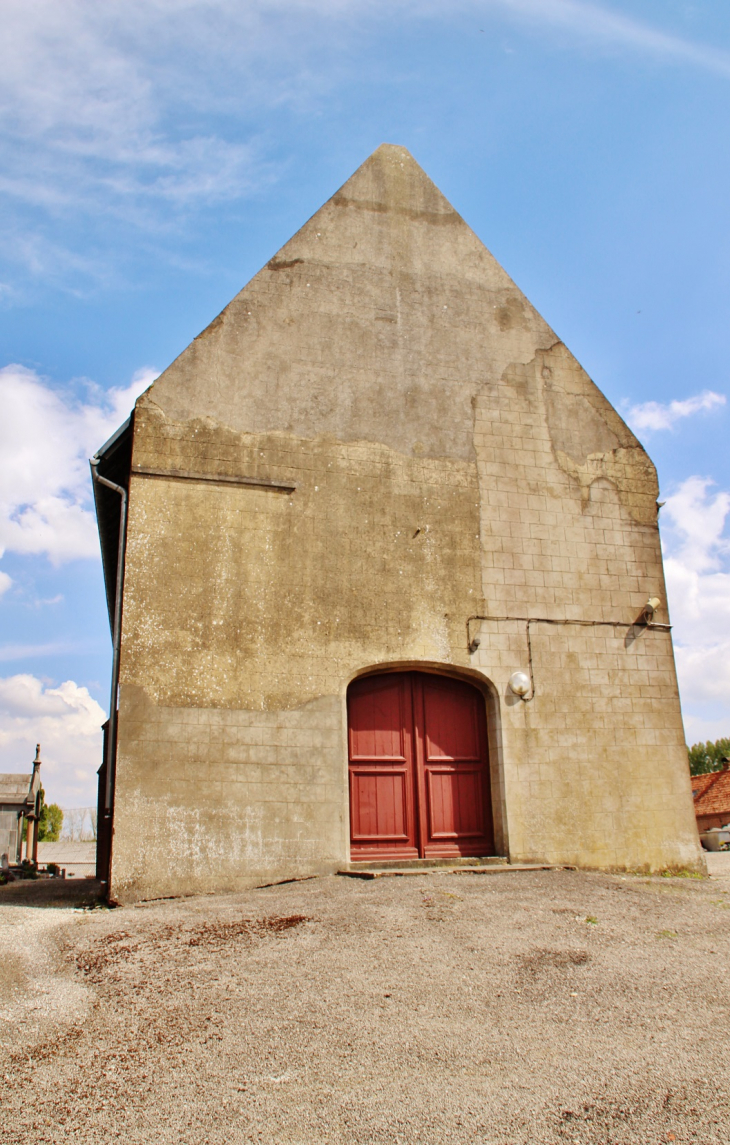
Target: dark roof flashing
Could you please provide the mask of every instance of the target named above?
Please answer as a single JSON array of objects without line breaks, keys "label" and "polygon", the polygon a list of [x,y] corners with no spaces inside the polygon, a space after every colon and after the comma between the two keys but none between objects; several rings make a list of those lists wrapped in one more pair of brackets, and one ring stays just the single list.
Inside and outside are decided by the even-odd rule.
[{"label": "dark roof flashing", "polygon": [[106,459],[116,446],[120,439],[130,427],[132,419],[131,414],[118,428],[110,437],[96,452],[92,461],[98,460],[100,461]]},{"label": "dark roof flashing", "polygon": [[128,490],[131,465],[134,416],[133,412],[107,441],[100,448],[91,460],[94,496],[110,625],[112,625],[115,605],[121,507],[119,494],[96,480],[96,474]]}]

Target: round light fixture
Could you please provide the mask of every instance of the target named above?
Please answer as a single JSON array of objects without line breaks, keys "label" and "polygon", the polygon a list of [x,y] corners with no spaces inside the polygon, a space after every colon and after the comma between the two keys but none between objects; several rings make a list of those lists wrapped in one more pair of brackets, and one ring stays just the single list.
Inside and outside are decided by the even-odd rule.
[{"label": "round light fixture", "polygon": [[524,671],[516,671],[510,677],[508,682],[510,690],[521,698],[524,698],[530,690],[531,685],[529,676]]},{"label": "round light fixture", "polygon": [[654,614],[661,607],[661,600],[655,596],[649,599],[644,607],[644,619],[647,624],[651,624],[654,618]]}]

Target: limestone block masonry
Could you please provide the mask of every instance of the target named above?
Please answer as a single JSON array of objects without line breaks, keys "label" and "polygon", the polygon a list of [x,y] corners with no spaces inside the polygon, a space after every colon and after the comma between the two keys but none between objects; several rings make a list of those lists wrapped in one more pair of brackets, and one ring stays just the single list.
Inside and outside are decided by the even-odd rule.
[{"label": "limestone block masonry", "polygon": [[[655,469],[640,444],[587,375],[406,150],[384,144],[139,398],[133,415],[110,894],[119,901],[239,888],[274,879],[332,871],[350,859],[346,688],[355,678],[373,669],[404,667],[455,675],[478,684],[485,696],[497,851],[510,859],[620,869],[701,868],[666,605],[657,616],[664,627],[636,623],[649,596],[666,600],[657,520]],[[535,693],[521,701],[507,686],[516,669],[531,672]]]}]

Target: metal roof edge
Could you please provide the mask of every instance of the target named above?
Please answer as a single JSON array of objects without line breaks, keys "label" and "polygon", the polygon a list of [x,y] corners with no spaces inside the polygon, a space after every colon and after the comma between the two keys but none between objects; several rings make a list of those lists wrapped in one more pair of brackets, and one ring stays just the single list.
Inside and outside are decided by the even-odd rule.
[{"label": "metal roof edge", "polygon": [[100,448],[94,453],[94,458],[102,459],[112,448],[118,441],[123,434],[128,430],[131,423],[132,415],[131,413],[122,424]]}]

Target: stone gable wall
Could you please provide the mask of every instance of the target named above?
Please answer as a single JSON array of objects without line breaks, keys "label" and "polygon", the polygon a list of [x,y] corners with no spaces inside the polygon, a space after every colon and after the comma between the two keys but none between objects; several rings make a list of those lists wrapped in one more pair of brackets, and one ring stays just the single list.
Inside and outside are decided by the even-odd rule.
[{"label": "stone gable wall", "polygon": [[[348,860],[346,690],[353,678],[374,666],[417,667],[457,674],[481,684],[487,705],[497,849],[512,859],[624,868],[700,865],[670,635],[633,624],[649,596],[665,597],[657,522],[655,470],[637,440],[551,330],[405,151],[382,147],[138,401],[135,417],[124,609],[112,894],[121,900],[237,886],[335,869]],[[294,491],[154,476],[147,470],[258,479],[297,486]],[[536,695],[525,704],[506,687],[511,672],[529,667],[530,649]],[[142,855],[138,842],[141,823],[148,839]]]}]

